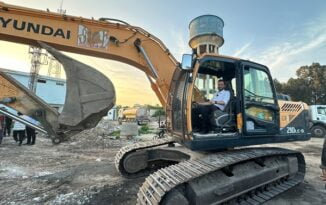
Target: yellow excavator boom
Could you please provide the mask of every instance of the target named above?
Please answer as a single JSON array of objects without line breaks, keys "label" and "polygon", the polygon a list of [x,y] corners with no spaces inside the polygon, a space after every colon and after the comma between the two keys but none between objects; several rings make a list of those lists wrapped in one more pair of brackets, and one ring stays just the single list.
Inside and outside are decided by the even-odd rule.
[{"label": "yellow excavator boom", "polygon": [[96,20],[21,7],[7,4],[0,2],[0,40],[36,46],[45,49],[57,59],[64,67],[67,79],[67,88],[65,104],[60,114],[12,78],[0,71],[0,89],[6,90],[0,94],[0,101],[8,106],[13,108],[40,121],[49,134],[53,136],[64,135],[72,135],[84,129],[95,127],[98,122],[115,103],[115,95],[114,86],[108,78],[93,68],[69,57],[59,51],[64,51],[115,60],[131,65],[145,72],[153,90],[164,107],[168,106],[169,91],[174,72],[180,65],[160,40],[141,28],[130,25],[124,22],[103,18]]},{"label": "yellow excavator boom", "polygon": [[37,10],[0,3],[0,40],[37,46],[39,47],[39,41],[43,42],[58,50],[115,60],[132,65],[145,72],[151,83],[152,88],[158,97],[162,105],[166,105],[170,85],[174,71],[178,65],[178,63],[165,46],[159,39],[141,28],[120,22],[112,22],[104,18],[97,20]]}]

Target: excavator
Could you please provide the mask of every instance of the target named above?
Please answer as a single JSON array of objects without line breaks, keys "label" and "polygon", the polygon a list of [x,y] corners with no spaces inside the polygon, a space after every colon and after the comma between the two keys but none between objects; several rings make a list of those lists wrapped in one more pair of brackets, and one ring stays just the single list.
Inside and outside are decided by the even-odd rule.
[{"label": "excavator", "polygon": [[[279,147],[261,146],[265,144],[310,140],[308,124],[307,105],[300,102],[278,101],[270,72],[267,66],[250,61],[218,54],[224,42],[223,33],[224,21],[215,15],[203,15],[192,20],[189,25],[190,35],[189,44],[193,51],[191,55],[184,55],[181,64],[176,60],[164,44],[156,37],[143,29],[119,20],[110,18],[90,19],[0,3],[0,40],[41,47],[46,50],[62,64],[66,72],[67,88],[65,103],[61,114],[4,72],[0,72],[0,102],[22,113],[38,120],[49,135],[58,142],[83,130],[93,128],[115,103],[115,90],[110,80],[97,70],[65,55],[63,51],[119,61],[133,66],[144,72],[160,102],[165,107],[167,116],[166,127],[170,137],[153,141],[145,141],[122,147],[115,157],[116,168],[121,175],[127,178],[147,177],[137,193],[137,204],[147,205],[162,204],[194,204],[198,205],[215,204],[261,204],[303,181],[305,173],[305,161],[302,153]],[[211,132],[204,133],[194,128],[194,109],[211,97],[217,79],[223,79],[231,94],[229,102],[225,105],[225,109],[211,114]],[[204,84],[206,89],[201,89]]]}]

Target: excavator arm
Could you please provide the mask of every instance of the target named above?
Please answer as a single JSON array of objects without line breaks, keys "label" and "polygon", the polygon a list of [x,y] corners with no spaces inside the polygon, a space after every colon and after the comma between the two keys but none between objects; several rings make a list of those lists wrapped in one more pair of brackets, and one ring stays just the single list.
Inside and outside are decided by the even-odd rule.
[{"label": "excavator arm", "polygon": [[45,130],[52,136],[69,136],[85,129],[94,127],[103,116],[115,105],[115,94],[114,87],[109,79],[95,69],[71,58],[59,51],[64,51],[115,60],[129,64],[145,72],[153,90],[163,106],[168,109],[169,91],[174,72],[180,65],[159,39],[142,29],[123,22],[113,22],[105,18],[97,20],[48,12],[10,5],[0,2],[0,40],[30,45],[44,48],[62,64],[66,72],[67,84],[66,100],[62,113],[58,112],[11,77],[0,71],[0,86],[2,91],[0,95],[0,102],[40,121]]},{"label": "excavator arm", "polygon": [[31,9],[0,3],[0,40],[2,40],[31,45],[39,46],[38,40],[43,42],[58,50],[115,60],[129,64],[145,72],[151,83],[152,88],[163,106],[166,106],[171,81],[175,69],[179,66],[176,60],[162,42],[154,36],[141,28],[129,25],[125,23],[115,23],[108,21],[105,17],[98,20],[90,19]]}]

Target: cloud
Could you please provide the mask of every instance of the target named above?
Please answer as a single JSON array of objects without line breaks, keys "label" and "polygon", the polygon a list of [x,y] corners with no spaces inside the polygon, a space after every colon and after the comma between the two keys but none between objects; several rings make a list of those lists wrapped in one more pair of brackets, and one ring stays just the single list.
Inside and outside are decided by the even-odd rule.
[{"label": "cloud", "polygon": [[171,29],[171,35],[172,39],[176,39],[174,41],[174,45],[176,45],[172,48],[173,50],[171,52],[178,61],[181,61],[183,53],[184,54],[192,52],[188,44],[188,39],[186,40],[183,32],[182,31],[178,31],[175,29]]},{"label": "cloud", "polygon": [[[267,65],[271,69],[273,76],[281,80],[282,81],[286,81],[289,77],[294,77],[296,69],[303,65],[311,64],[312,62],[316,60],[315,55],[317,53],[325,53],[323,58],[316,59],[322,63],[326,63],[326,16],[320,16],[320,17],[311,22],[302,25],[298,25],[296,30],[291,34],[291,38],[286,41],[280,42],[276,42],[271,46],[264,49],[252,49],[246,53],[246,58]],[[236,52],[239,55],[243,55],[244,51],[249,49],[246,43],[240,50]]]},{"label": "cloud", "polygon": [[233,56],[238,57],[242,55],[247,51],[250,46],[251,46],[252,42],[247,42],[249,43],[244,44],[241,48],[234,53]]}]

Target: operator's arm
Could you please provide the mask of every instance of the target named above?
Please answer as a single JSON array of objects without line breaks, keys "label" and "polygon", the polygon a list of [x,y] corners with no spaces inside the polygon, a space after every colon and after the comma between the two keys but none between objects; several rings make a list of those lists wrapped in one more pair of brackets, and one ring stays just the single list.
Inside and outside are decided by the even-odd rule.
[{"label": "operator's arm", "polygon": [[213,104],[225,105],[229,102],[230,98],[230,92],[228,90],[224,90],[224,92],[217,96],[216,96],[210,101],[212,105]]},{"label": "operator's arm", "polygon": [[219,109],[223,111],[225,108],[225,107],[229,101],[230,99],[230,91],[224,91],[226,90],[222,91],[218,93],[211,99],[210,103],[213,104],[219,108]]},{"label": "operator's arm", "polygon": [[227,104],[223,101],[211,101],[210,100],[211,104],[217,104],[223,105]]},{"label": "operator's arm", "polygon": [[197,104],[203,105],[218,104],[223,105],[227,103],[227,102],[225,103],[224,99],[223,101],[224,97],[223,96],[218,94],[218,92],[216,92],[211,100],[210,100],[206,102],[201,102]]},{"label": "operator's arm", "polygon": [[208,101],[206,102],[199,102],[198,104],[202,105],[206,105],[215,104],[211,101]]}]

